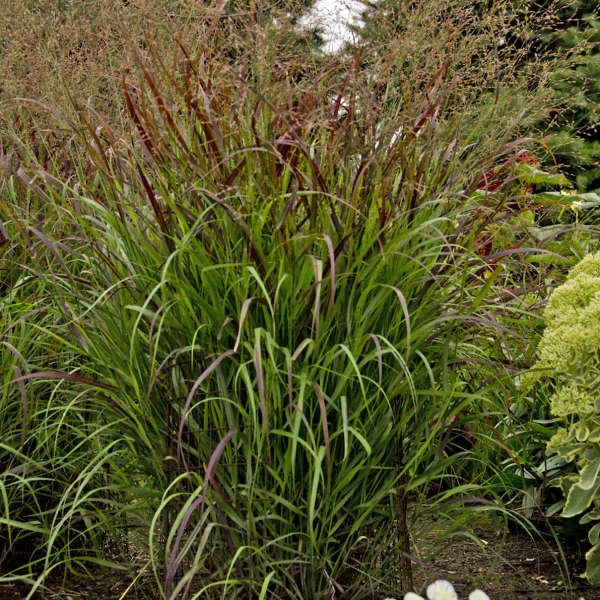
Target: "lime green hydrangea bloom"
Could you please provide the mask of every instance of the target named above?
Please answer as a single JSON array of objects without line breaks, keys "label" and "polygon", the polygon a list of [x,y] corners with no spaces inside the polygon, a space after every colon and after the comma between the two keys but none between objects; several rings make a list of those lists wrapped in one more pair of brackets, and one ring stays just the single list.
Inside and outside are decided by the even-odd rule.
[{"label": "lime green hydrangea bloom", "polygon": [[562,448],[569,444],[569,436],[567,430],[562,427],[556,431],[547,444],[547,449],[551,452],[556,453]]},{"label": "lime green hydrangea bloom", "polygon": [[572,414],[583,415],[587,416],[595,413],[595,399],[590,395],[589,391],[576,382],[572,381],[560,385],[552,397],[551,410],[553,415],[559,417],[566,417]]},{"label": "lime green hydrangea bloom", "polygon": [[565,282],[555,290],[550,299],[544,314],[546,329],[538,348],[538,360],[531,371],[524,377],[524,386],[529,387],[540,381],[551,381],[556,387],[556,391],[552,398],[552,411],[557,416],[593,412],[593,403],[573,382],[574,377],[585,377],[590,361],[597,361],[600,350],[600,252],[584,258],[572,271]]},{"label": "lime green hydrangea bloom", "polygon": [[[560,487],[566,497],[562,514],[565,518],[581,515],[581,524],[600,520],[600,252],[586,257],[572,269],[565,282],[554,291],[544,313],[546,328],[538,348],[538,361],[524,377],[523,383],[527,388],[537,384],[547,384],[551,388],[550,406],[552,415],[563,418],[563,424],[549,441],[547,447],[548,453],[557,454],[576,467],[576,473],[561,478]],[[587,564],[586,575],[591,582],[600,584],[600,523],[590,528],[589,540],[592,546],[586,555]]]}]

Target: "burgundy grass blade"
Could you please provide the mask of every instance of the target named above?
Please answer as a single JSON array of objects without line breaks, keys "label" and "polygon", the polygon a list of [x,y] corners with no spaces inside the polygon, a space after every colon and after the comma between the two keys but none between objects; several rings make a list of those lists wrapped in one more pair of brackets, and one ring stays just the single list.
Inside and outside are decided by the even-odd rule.
[{"label": "burgundy grass blade", "polygon": [[236,429],[230,429],[217,446],[211,455],[206,472],[202,496],[193,502],[187,510],[178,528],[175,540],[169,556],[165,578],[165,592],[167,599],[170,599],[175,575],[177,569],[184,557],[183,556],[177,557],[177,555],[185,529],[192,515],[198,506],[202,506],[203,511],[208,491],[208,485],[211,481],[228,442],[236,433]]},{"label": "burgundy grass blade", "polygon": [[14,383],[18,383],[22,381],[37,379],[57,379],[71,381],[112,391],[118,391],[118,387],[89,378],[61,371],[48,370],[50,371],[37,372],[21,376],[11,381]]},{"label": "burgundy grass blade", "polygon": [[217,357],[198,378],[193,385],[187,397],[182,413],[177,435],[177,461],[181,463],[186,471],[188,470],[188,466],[183,454],[182,443],[183,431],[185,423],[191,404],[193,397],[200,386],[206,379],[219,365],[224,359],[236,353],[236,350],[229,350]]}]

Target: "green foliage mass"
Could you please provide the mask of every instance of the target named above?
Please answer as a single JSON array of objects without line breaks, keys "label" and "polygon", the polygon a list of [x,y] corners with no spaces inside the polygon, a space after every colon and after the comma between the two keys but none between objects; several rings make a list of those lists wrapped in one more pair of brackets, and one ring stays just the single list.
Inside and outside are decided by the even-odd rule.
[{"label": "green foliage mass", "polygon": [[542,132],[555,160],[562,165],[581,191],[591,191],[600,187],[600,132],[598,128],[600,121],[600,44],[600,16],[598,3],[594,0],[554,1],[533,2],[526,0],[514,0],[509,3],[512,22],[516,25],[507,38],[507,50],[529,47],[521,65],[540,59],[550,67],[548,86],[554,105],[552,113],[538,124],[538,129]]},{"label": "green foliage mass", "polygon": [[556,99],[562,103],[565,108],[556,116],[548,141],[560,162],[566,163],[569,171],[575,179],[579,190],[600,189],[600,132],[598,128],[600,124],[600,23],[597,6],[594,13],[590,12],[564,30],[556,33],[551,37],[551,42],[558,51],[567,53],[570,57],[564,68],[558,70],[551,75],[551,87]]},{"label": "green foliage mass", "polygon": [[[600,380],[600,253],[586,256],[571,272],[566,281],[553,292],[545,312],[547,326],[539,346],[539,358],[533,369],[526,375],[526,384],[530,386],[541,381],[551,387],[551,410],[554,415],[563,419],[562,425],[548,443],[548,451],[559,456],[565,463],[574,463],[577,473],[561,477],[560,486],[566,498],[561,516],[568,517],[584,514],[579,521],[583,524],[600,519],[600,405],[598,401],[598,387]],[[600,583],[600,523],[589,530],[588,535],[592,548],[586,553],[587,565],[586,575],[592,583]]]},{"label": "green foliage mass", "polygon": [[[407,3],[396,0],[384,0],[368,5],[363,15],[365,24],[359,29],[365,51],[394,59],[398,73],[399,89],[410,88],[412,74],[433,69],[436,61],[433,57],[447,56],[462,79],[454,94],[463,106],[476,97],[481,100],[488,96],[499,114],[503,111],[507,119],[524,110],[533,117],[523,132],[530,136],[536,130],[552,153],[547,158],[551,164],[555,161],[565,169],[580,191],[595,191],[600,185],[600,18],[598,2],[587,0],[562,1],[496,0],[488,2],[466,2],[462,0],[444,0],[434,3],[428,0]],[[545,112],[543,105],[553,107]]]}]

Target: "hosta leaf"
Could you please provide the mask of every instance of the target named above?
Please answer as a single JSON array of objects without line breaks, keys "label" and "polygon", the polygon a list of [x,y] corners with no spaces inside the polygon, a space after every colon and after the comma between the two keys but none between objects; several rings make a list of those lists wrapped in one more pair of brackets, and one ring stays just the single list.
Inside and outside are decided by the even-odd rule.
[{"label": "hosta leaf", "polygon": [[525,260],[530,263],[557,264],[565,263],[569,260],[565,257],[558,256],[554,253],[536,253],[534,254],[530,254],[526,256]]},{"label": "hosta leaf", "polygon": [[563,205],[572,207],[574,210],[578,210],[590,208],[600,204],[600,196],[595,193],[574,193],[564,192],[541,192],[533,196],[534,200],[542,202],[557,202]]},{"label": "hosta leaf", "polygon": [[536,488],[532,486],[526,489],[523,495],[522,508],[527,515],[531,515],[531,511],[537,505],[535,496],[536,494]]},{"label": "hosta leaf", "polygon": [[539,241],[543,241],[555,238],[561,227],[565,228],[563,225],[549,225],[541,227],[528,227],[527,230],[530,235]]},{"label": "hosta leaf", "polygon": [[549,507],[546,511],[546,516],[549,517],[556,514],[557,513],[562,509],[565,503],[565,501],[564,500],[560,500]]},{"label": "hosta leaf", "polygon": [[545,459],[536,469],[536,472],[540,475],[549,471],[556,468],[564,466],[566,463],[565,459],[561,455],[555,454]]}]

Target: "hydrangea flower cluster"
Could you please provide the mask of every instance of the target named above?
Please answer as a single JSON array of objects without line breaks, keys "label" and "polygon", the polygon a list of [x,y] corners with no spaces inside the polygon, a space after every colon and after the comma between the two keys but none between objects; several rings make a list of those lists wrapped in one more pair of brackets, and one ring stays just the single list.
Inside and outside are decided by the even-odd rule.
[{"label": "hydrangea flower cluster", "polygon": [[523,388],[531,388],[541,380],[551,380],[554,384],[554,394],[551,398],[552,413],[556,416],[580,415],[585,414],[591,415],[596,413],[595,396],[590,393],[585,384],[590,362],[597,361],[600,348],[600,253],[585,256],[571,271],[565,282],[553,291],[544,313],[546,328],[538,348],[538,359],[534,367],[523,377]]},{"label": "hydrangea flower cluster", "polygon": [[[428,586],[426,592],[427,600],[459,600],[457,594],[452,584],[446,580],[437,580]],[[490,600],[489,596],[484,591],[477,589],[469,593],[468,600]],[[409,592],[404,595],[403,600],[426,600],[425,598],[413,592]],[[396,600],[392,598],[387,598],[384,600]]]},{"label": "hydrangea flower cluster", "polygon": [[588,537],[591,547],[586,554],[586,576],[591,583],[600,585],[600,399],[598,393],[600,382],[600,251],[583,258],[571,271],[563,284],[553,291],[544,313],[546,328],[538,347],[538,360],[522,381],[523,389],[531,388],[539,382],[549,386],[551,414],[562,419],[556,431],[546,446],[549,454],[557,454],[565,468],[558,484],[565,498],[561,516],[569,518],[581,515],[580,524],[589,526]]}]

